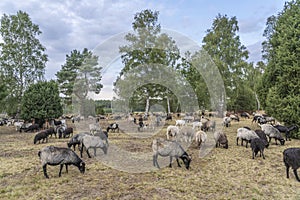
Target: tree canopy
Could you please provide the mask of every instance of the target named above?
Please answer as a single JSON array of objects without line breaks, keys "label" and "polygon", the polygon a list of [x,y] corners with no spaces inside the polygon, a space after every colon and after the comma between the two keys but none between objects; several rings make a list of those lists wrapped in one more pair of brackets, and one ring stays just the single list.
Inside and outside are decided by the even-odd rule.
[{"label": "tree canopy", "polygon": [[284,122],[287,124],[299,124],[300,120],[300,109],[299,105],[300,99],[300,51],[300,0],[294,0],[296,1],[286,2],[284,8],[277,16],[273,16],[268,19],[264,35],[267,40],[263,43],[264,49],[264,57],[267,62],[266,69],[259,86],[259,94],[261,99],[266,99],[265,106],[267,113]]},{"label": "tree canopy", "polygon": [[45,119],[58,118],[63,114],[63,110],[60,97],[59,96],[59,91],[57,83],[54,81],[45,82],[47,81],[40,81],[40,82],[30,85],[24,94],[22,101],[22,108],[21,117],[26,120],[32,119]]},{"label": "tree canopy", "polygon": [[48,56],[44,53],[46,49],[40,42],[37,36],[41,34],[41,32],[38,25],[34,24],[27,13],[19,10],[16,15],[8,15],[4,14],[1,19],[1,26],[0,31],[3,42],[0,43],[0,61],[1,69],[4,81],[11,88],[7,98],[7,108],[15,108],[10,112],[14,113],[19,112],[20,104],[24,92],[29,86],[31,84],[44,79],[44,75],[45,65],[48,60]]}]

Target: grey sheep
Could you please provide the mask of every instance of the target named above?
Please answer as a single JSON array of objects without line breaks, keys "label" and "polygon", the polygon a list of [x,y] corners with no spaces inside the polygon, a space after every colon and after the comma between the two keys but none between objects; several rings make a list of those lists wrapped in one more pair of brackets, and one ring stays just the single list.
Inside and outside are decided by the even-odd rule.
[{"label": "grey sheep", "polygon": [[85,172],[85,164],[74,151],[68,148],[64,148],[52,146],[47,146],[43,148],[38,152],[38,156],[40,157],[43,169],[44,177],[49,178],[47,174],[47,165],[60,165],[59,177],[61,177],[61,174],[63,166],[65,164],[67,173],[68,173],[68,165],[73,165],[77,166],[80,172],[83,173]]},{"label": "grey sheep", "polygon": [[108,142],[107,140],[103,140],[98,136],[97,136],[86,135],[82,137],[81,142],[81,149],[80,154],[81,152],[81,158],[82,156],[83,148],[85,147],[89,158],[91,158],[91,157],[88,150],[91,148],[95,149],[94,150],[94,156],[96,156],[96,148],[101,148],[103,150],[104,154],[107,154],[108,148]]},{"label": "grey sheep", "polygon": [[71,138],[67,144],[70,149],[73,145],[74,152],[75,150],[76,145],[78,145],[78,149],[79,148],[82,138],[84,135],[90,135],[90,133],[88,132],[82,132],[84,133],[79,133],[75,135]]},{"label": "grey sheep", "polygon": [[261,124],[263,125],[259,125],[264,132],[269,138],[269,143],[270,143],[272,138],[276,139],[275,140],[277,146],[277,140],[279,140],[282,146],[283,144],[284,146],[285,141],[282,135],[279,131],[279,130],[272,126],[273,125],[267,124]]},{"label": "grey sheep", "polygon": [[252,159],[257,156],[258,152],[260,152],[260,156],[264,157],[262,158],[265,159],[264,153],[265,143],[261,138],[255,138],[251,140],[252,157]]},{"label": "grey sheep", "polygon": [[288,179],[289,177],[289,168],[291,167],[293,170],[295,176],[298,182],[299,181],[300,183],[300,181],[299,177],[297,173],[297,169],[300,168],[300,148],[288,148],[283,151],[283,161],[286,167],[286,175]]},{"label": "grey sheep", "polygon": [[246,148],[248,147],[248,143],[252,141],[251,140],[255,138],[259,138],[259,136],[252,130],[247,129],[249,128],[238,128],[237,131],[236,143],[238,146],[238,141],[239,139],[243,140],[241,142],[242,147],[243,145],[243,141],[246,141]]},{"label": "grey sheep", "polygon": [[228,149],[228,140],[226,134],[220,131],[216,131],[215,133],[214,131],[214,138],[216,143],[216,147],[222,146],[226,149]]},{"label": "grey sheep", "polygon": [[181,166],[179,162],[179,157],[184,162],[186,169],[189,169],[190,167],[191,158],[178,142],[174,141],[166,140],[162,138],[157,138],[159,139],[154,139],[152,143],[153,157],[153,165],[158,168],[160,168],[157,160],[158,156],[159,155],[163,157],[165,157],[169,156],[170,158],[170,162],[169,167],[172,167],[172,158],[175,157],[179,168]]}]

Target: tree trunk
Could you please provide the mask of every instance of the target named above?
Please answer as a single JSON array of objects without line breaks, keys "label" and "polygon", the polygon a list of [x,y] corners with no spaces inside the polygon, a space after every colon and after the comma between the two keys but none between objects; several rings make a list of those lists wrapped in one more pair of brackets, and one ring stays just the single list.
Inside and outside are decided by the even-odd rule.
[{"label": "tree trunk", "polygon": [[257,95],[255,91],[255,96],[257,104],[257,110],[260,110],[260,103]]},{"label": "tree trunk", "polygon": [[166,97],[167,103],[167,109],[168,113],[172,112],[170,110],[170,101],[168,97],[169,96]]},{"label": "tree trunk", "polygon": [[149,95],[147,95],[146,102],[145,111],[145,115],[148,115],[150,104],[150,99]]}]

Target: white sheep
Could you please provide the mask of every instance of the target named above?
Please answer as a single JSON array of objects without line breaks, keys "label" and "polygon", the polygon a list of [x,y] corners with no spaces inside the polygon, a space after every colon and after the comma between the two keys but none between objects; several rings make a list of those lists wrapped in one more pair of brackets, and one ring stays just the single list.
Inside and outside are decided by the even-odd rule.
[{"label": "white sheep", "polygon": [[198,122],[196,121],[192,123],[192,128],[195,129],[196,128],[201,129],[202,127],[202,122],[200,121]]},{"label": "white sheep", "polygon": [[185,142],[187,142],[191,143],[193,141],[195,132],[193,128],[192,130],[192,128],[188,126],[183,126],[185,127],[182,127],[179,131],[178,137],[176,137],[177,141],[179,138],[182,139],[180,138],[184,139]]},{"label": "white sheep", "polygon": [[176,122],[175,126],[184,126],[186,122],[184,121],[186,120],[176,120]]},{"label": "white sheep", "polygon": [[248,143],[252,141],[251,140],[255,138],[259,138],[259,137],[255,132],[255,131],[247,129],[248,128],[241,128],[237,129],[237,135],[236,142],[238,146],[238,141],[239,139],[243,140],[241,142],[242,147],[243,145],[243,141],[246,141],[246,148],[248,147]]},{"label": "white sheep", "polygon": [[171,138],[169,137],[173,137],[173,138],[177,136],[179,133],[179,128],[176,126],[170,125],[167,127],[167,130],[166,135],[168,140]]},{"label": "white sheep", "polygon": [[199,130],[201,131],[197,131],[194,135],[195,140],[199,148],[201,145],[201,144],[206,142],[207,138],[207,134],[203,131]]}]

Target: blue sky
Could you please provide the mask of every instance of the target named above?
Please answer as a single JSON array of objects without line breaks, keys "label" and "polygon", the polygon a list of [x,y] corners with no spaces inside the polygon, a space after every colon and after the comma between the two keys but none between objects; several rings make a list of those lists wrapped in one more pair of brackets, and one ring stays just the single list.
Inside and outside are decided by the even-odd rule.
[{"label": "blue sky", "polygon": [[200,45],[207,29],[211,27],[213,21],[218,14],[226,15],[229,17],[237,16],[240,29],[239,34],[242,44],[245,45],[250,53],[249,61],[257,61],[261,59],[261,44],[264,38],[262,36],[265,26],[267,18],[272,15],[277,15],[283,8],[285,0],[243,0],[245,1],[231,0],[224,1],[218,0],[157,0],[153,1],[141,0],[59,0],[55,1],[51,0],[13,0],[2,0],[0,3],[0,15],[7,14],[15,14],[19,10],[27,12],[35,24],[39,25],[41,31],[40,40],[42,44],[46,47],[49,58],[46,69],[46,79],[54,79],[57,71],[61,69],[61,65],[65,62],[66,55],[75,49],[80,50],[84,48],[93,49],[98,45],[102,43],[109,38],[122,32],[131,30],[134,14],[148,8],[159,11],[159,22],[163,28],[173,30],[185,35],[196,42]]}]

